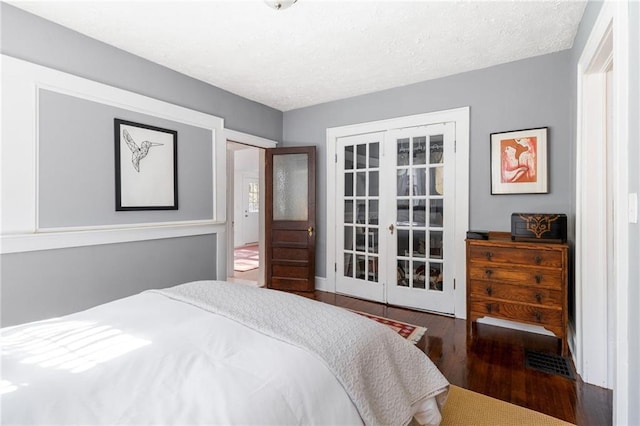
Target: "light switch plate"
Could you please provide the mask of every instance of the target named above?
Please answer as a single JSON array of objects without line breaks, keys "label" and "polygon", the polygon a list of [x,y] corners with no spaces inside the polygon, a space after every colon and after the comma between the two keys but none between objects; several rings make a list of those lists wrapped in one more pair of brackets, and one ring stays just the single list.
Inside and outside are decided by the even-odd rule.
[{"label": "light switch plate", "polygon": [[634,224],[638,222],[638,197],[637,193],[630,193],[628,199],[628,210],[629,222]]}]

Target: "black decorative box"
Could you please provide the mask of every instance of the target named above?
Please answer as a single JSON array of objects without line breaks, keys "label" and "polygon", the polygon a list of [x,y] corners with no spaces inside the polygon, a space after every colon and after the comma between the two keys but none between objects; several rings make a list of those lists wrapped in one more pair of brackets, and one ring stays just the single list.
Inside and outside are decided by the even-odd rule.
[{"label": "black decorative box", "polygon": [[567,216],[563,214],[521,213],[512,213],[511,218],[511,239],[515,241],[533,241],[562,243],[566,242],[567,236]]}]

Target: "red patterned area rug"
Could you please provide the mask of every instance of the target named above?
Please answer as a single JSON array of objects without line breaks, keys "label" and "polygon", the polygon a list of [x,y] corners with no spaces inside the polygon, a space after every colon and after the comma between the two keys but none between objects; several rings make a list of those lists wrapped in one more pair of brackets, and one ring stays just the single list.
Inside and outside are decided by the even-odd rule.
[{"label": "red patterned area rug", "polygon": [[245,272],[254,269],[258,268],[259,264],[259,249],[257,244],[248,245],[239,247],[234,249],[234,270],[240,272]]},{"label": "red patterned area rug", "polygon": [[351,310],[353,312],[371,319],[387,326],[412,343],[415,344],[419,341],[427,330],[425,327],[418,326],[382,317],[359,311]]}]

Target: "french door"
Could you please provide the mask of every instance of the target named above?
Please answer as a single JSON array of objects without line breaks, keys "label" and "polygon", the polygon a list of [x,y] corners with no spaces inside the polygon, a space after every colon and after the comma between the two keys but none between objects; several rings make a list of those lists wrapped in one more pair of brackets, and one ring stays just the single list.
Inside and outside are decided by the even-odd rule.
[{"label": "french door", "polygon": [[384,281],[380,275],[380,256],[387,252],[388,239],[381,236],[380,224],[389,221],[384,215],[387,211],[381,211],[380,199],[381,153],[384,146],[385,132],[339,138],[336,161],[339,165],[336,180],[337,194],[341,194],[337,202],[338,229],[336,234],[337,272],[336,288],[338,292],[376,301],[385,301]]},{"label": "french door", "polygon": [[336,259],[336,291],[372,300],[421,309],[449,313],[454,312],[453,272],[454,236],[451,225],[454,221],[455,123],[442,123],[338,138],[336,157],[337,210]]}]

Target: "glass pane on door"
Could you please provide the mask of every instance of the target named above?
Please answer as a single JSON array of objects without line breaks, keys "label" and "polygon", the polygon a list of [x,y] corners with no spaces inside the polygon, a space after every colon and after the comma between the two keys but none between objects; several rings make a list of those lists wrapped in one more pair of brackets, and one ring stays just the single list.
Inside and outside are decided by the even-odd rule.
[{"label": "glass pane on door", "polygon": [[378,141],[365,142],[361,140],[344,146],[344,178],[345,184],[342,199],[344,210],[344,238],[343,255],[344,261],[343,276],[367,282],[379,282],[379,206],[380,146]]},{"label": "glass pane on door", "polygon": [[307,172],[308,154],[284,154],[273,156],[273,220],[278,221],[300,221],[307,220],[308,214],[308,177]]}]

